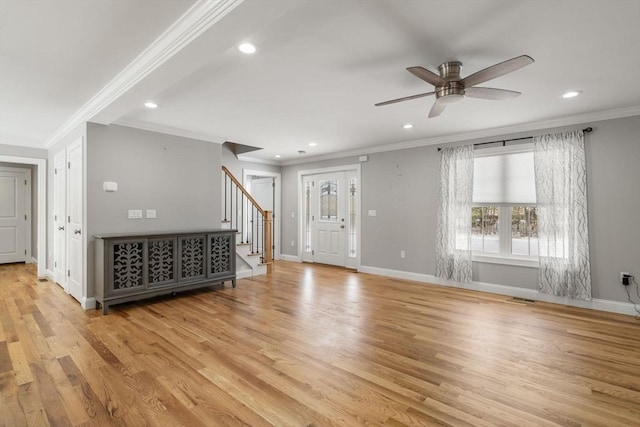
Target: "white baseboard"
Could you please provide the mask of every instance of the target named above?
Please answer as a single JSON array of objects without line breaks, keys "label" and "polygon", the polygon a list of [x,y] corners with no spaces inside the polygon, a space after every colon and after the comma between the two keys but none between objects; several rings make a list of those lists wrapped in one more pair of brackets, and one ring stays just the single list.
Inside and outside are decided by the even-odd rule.
[{"label": "white baseboard", "polygon": [[251,277],[253,276],[253,274],[252,270],[248,270],[250,269],[246,270],[236,271],[236,279],[241,279]]},{"label": "white baseboard", "polygon": [[95,309],[96,307],[96,301],[94,297],[83,297],[82,299],[81,306],[84,310]]},{"label": "white baseboard", "polygon": [[55,283],[55,277],[54,272],[48,269],[47,269],[45,273],[45,277],[51,281]]},{"label": "white baseboard", "polygon": [[280,259],[282,260],[294,262],[300,262],[300,260],[298,256],[282,254],[280,254]]},{"label": "white baseboard", "polygon": [[637,315],[632,303],[600,299],[593,299],[589,301],[571,299],[567,297],[562,297],[541,293],[537,290],[483,282],[478,282],[474,281],[470,284],[457,282],[426,274],[407,272],[368,266],[362,266],[357,270],[360,272],[402,279],[431,284],[473,290],[504,295],[566,305],[628,315]]}]

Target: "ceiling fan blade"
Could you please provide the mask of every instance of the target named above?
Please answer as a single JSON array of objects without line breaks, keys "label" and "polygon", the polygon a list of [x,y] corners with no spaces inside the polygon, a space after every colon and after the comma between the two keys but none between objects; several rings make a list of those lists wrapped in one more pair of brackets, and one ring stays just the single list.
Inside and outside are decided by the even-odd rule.
[{"label": "ceiling fan blade", "polygon": [[479,84],[517,70],[534,62],[532,58],[526,55],[522,55],[491,66],[466,77],[461,80],[462,85],[466,88]]},{"label": "ceiling fan blade", "polygon": [[448,82],[438,75],[422,67],[417,66],[415,67],[408,67],[407,70],[414,75],[419,78],[431,84],[436,87],[447,86]]},{"label": "ceiling fan blade", "polygon": [[428,117],[431,118],[439,116],[445,109],[446,105],[437,99],[434,103],[429,113]]},{"label": "ceiling fan blade", "polygon": [[480,87],[471,87],[465,89],[465,96],[476,98],[486,99],[491,100],[503,100],[512,99],[516,98],[521,95],[521,92],[514,91],[501,89]]},{"label": "ceiling fan blade", "polygon": [[375,106],[381,106],[396,103],[405,101],[424,97],[435,94],[435,92],[429,92],[427,93],[419,94],[391,100],[375,104]]}]

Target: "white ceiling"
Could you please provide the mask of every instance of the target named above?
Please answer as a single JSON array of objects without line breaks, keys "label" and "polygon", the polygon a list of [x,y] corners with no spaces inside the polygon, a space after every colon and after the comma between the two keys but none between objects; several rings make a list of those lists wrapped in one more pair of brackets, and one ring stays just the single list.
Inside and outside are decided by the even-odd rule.
[{"label": "white ceiling", "polygon": [[44,146],[46,140],[61,127],[68,118],[80,108],[193,4],[195,0],[152,1],[148,0],[0,0],[0,143],[29,146]]},{"label": "white ceiling", "polygon": [[[126,96],[113,102],[91,120],[101,123],[118,123],[221,142],[227,140],[265,149],[249,154],[256,159],[271,160],[279,153],[285,163],[328,154],[458,135],[489,135],[569,117],[626,114],[640,109],[640,0],[567,1],[341,0],[245,0],[177,55],[167,61]],[[87,2],[103,6],[99,13],[79,2],[50,1],[46,20],[36,8],[17,7],[15,3],[2,0],[0,107],[0,142],[18,144],[22,141],[45,141],[86,101],[189,6],[189,2],[156,1],[151,9],[145,2]],[[462,77],[523,53],[535,58],[534,64],[481,85],[519,91],[524,95],[511,101],[491,101],[468,98],[448,108],[439,118],[427,119],[433,96],[377,108],[375,102],[431,91],[433,87],[406,72],[406,67],[419,65],[434,71],[440,63],[450,60],[462,61]],[[239,53],[235,47],[242,41],[253,41],[260,51],[251,57]],[[582,95],[568,101],[560,95],[571,89],[584,91]],[[20,16],[17,23],[5,28],[7,10]],[[161,105],[154,111],[140,106],[149,98]],[[26,21],[34,34],[24,39],[19,36]],[[414,123],[414,129],[404,130],[403,123]],[[90,25],[92,37],[81,37]]]}]

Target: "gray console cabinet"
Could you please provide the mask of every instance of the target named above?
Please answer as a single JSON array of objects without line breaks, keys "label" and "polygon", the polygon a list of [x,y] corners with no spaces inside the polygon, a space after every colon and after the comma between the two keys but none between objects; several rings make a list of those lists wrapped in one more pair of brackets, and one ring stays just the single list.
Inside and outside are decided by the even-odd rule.
[{"label": "gray console cabinet", "polygon": [[232,286],[236,287],[236,277],[235,230],[210,230],[206,231],[151,234],[123,234],[95,235],[96,266],[95,271],[95,299],[102,307],[103,314],[107,314],[110,305],[191,289],[209,286],[231,280]]}]

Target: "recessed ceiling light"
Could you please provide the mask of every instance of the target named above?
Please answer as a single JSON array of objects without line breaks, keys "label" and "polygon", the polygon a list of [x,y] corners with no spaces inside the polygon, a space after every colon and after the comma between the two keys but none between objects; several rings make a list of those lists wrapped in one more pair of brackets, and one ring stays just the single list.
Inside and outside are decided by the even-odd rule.
[{"label": "recessed ceiling light", "polygon": [[572,98],[577,96],[581,94],[581,91],[568,91],[561,96],[566,99],[567,98]]},{"label": "recessed ceiling light", "polygon": [[407,123],[408,124],[404,124],[403,127],[405,129],[409,129],[413,128],[413,124]]},{"label": "recessed ceiling light", "polygon": [[157,108],[159,106],[156,103],[152,102],[146,102],[145,101],[144,106],[148,108],[153,109]]},{"label": "recessed ceiling light", "polygon": [[317,146],[317,143],[313,142],[311,142],[308,144],[310,147],[314,147]]},{"label": "recessed ceiling light", "polygon": [[256,46],[250,43],[243,43],[238,46],[239,51],[246,54],[252,54],[256,52]]},{"label": "recessed ceiling light", "polygon": [[281,158],[281,155],[277,154],[273,157],[277,158]]}]

